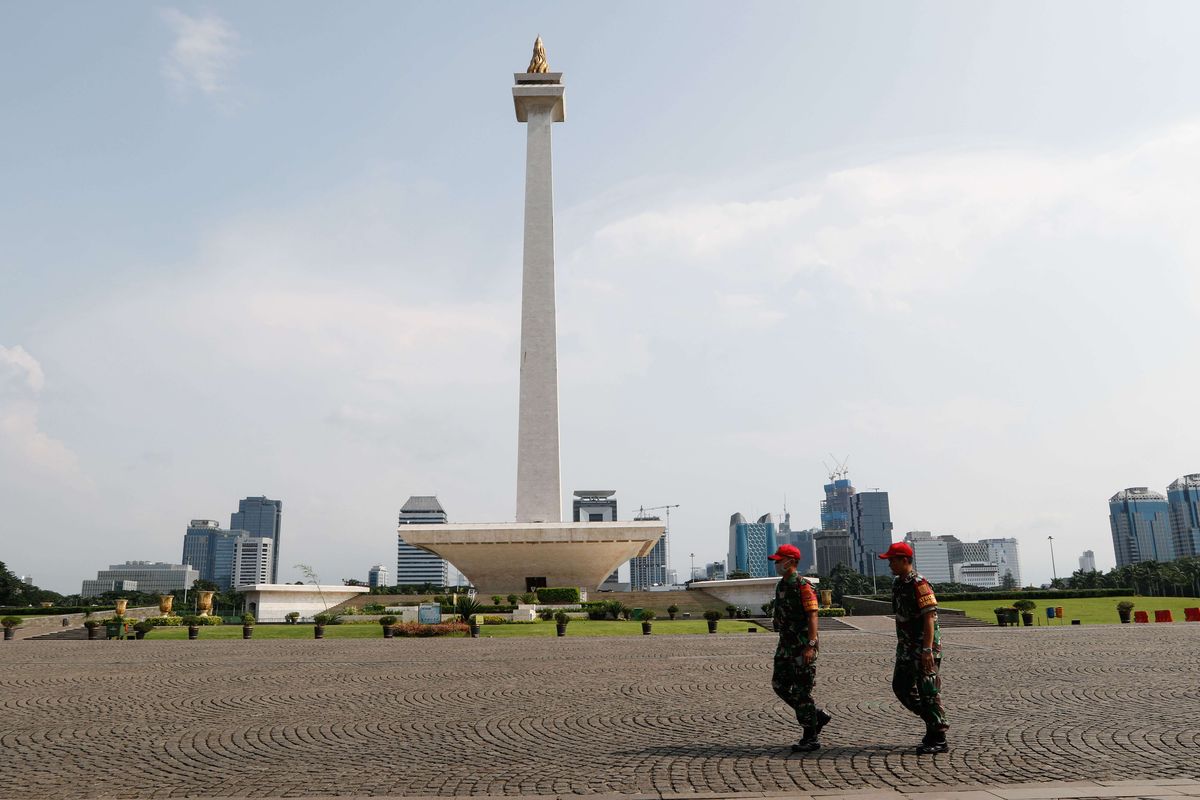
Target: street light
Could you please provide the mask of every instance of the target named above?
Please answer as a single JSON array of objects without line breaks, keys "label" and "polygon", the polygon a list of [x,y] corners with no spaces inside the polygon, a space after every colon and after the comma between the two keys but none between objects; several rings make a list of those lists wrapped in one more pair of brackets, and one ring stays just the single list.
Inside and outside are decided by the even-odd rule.
[{"label": "street light", "polygon": [[[1054,537],[1051,535],[1047,537],[1050,543],[1050,549],[1052,561],[1052,568],[1053,582],[1054,582],[1057,582],[1057,577],[1053,545],[1053,541]],[[1052,584],[1053,589],[1053,583]]]},{"label": "street light", "polygon": [[696,578],[696,573],[694,563],[694,552],[689,554],[691,560],[690,575],[690,581],[694,581]]}]

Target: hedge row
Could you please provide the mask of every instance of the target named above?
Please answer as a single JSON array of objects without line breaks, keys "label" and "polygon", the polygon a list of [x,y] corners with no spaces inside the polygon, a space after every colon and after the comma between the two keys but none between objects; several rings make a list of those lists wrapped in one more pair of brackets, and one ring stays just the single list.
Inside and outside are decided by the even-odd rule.
[{"label": "hedge row", "polygon": [[580,593],[578,587],[551,587],[549,588],[537,588],[536,593],[539,603],[550,604],[570,604],[580,602]]},{"label": "hedge row", "polygon": [[106,611],[112,611],[114,606],[73,606],[69,607],[34,608],[30,607],[0,607],[0,615],[19,615],[27,617],[31,616],[73,614]]}]

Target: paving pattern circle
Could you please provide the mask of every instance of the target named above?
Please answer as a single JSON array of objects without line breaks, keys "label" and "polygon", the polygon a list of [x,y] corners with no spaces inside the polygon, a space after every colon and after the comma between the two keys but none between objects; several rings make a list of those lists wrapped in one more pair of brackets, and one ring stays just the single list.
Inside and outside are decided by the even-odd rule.
[{"label": "paving pattern circle", "polygon": [[958,788],[979,783],[1200,777],[1200,625],[947,630],[943,675],[952,751],[932,758],[913,753],[922,726],[890,696],[892,638],[867,632],[828,632],[823,637],[816,696],[834,715],[819,752],[797,756],[788,749],[800,731],[769,688],[773,637],[744,635],[539,639],[60,642],[18,641],[0,645],[0,745],[7,767],[0,771],[1,798],[560,795],[779,792],[897,787]]}]

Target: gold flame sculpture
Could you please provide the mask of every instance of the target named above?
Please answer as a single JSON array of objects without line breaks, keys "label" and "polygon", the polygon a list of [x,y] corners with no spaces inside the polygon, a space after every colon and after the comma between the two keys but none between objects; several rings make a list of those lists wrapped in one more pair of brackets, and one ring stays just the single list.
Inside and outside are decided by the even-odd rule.
[{"label": "gold flame sculpture", "polygon": [[528,73],[545,73],[549,72],[549,68],[544,45],[539,34],[535,41],[533,49],[533,55],[529,65],[526,71]]}]

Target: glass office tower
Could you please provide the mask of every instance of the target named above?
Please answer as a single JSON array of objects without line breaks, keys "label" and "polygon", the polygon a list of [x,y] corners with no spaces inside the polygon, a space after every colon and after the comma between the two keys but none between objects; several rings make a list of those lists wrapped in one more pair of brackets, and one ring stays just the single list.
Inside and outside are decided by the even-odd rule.
[{"label": "glass office tower", "polygon": [[1131,487],[1112,496],[1109,501],[1110,521],[1114,550],[1118,567],[1145,561],[1171,561],[1176,557],[1172,539],[1169,504],[1166,497],[1145,487]]},{"label": "glass office tower", "polygon": [[253,537],[268,538],[272,540],[272,561],[270,583],[278,583],[278,566],[282,512],[282,501],[259,496],[245,498],[239,502],[239,510],[231,515],[230,530],[246,531]]}]

